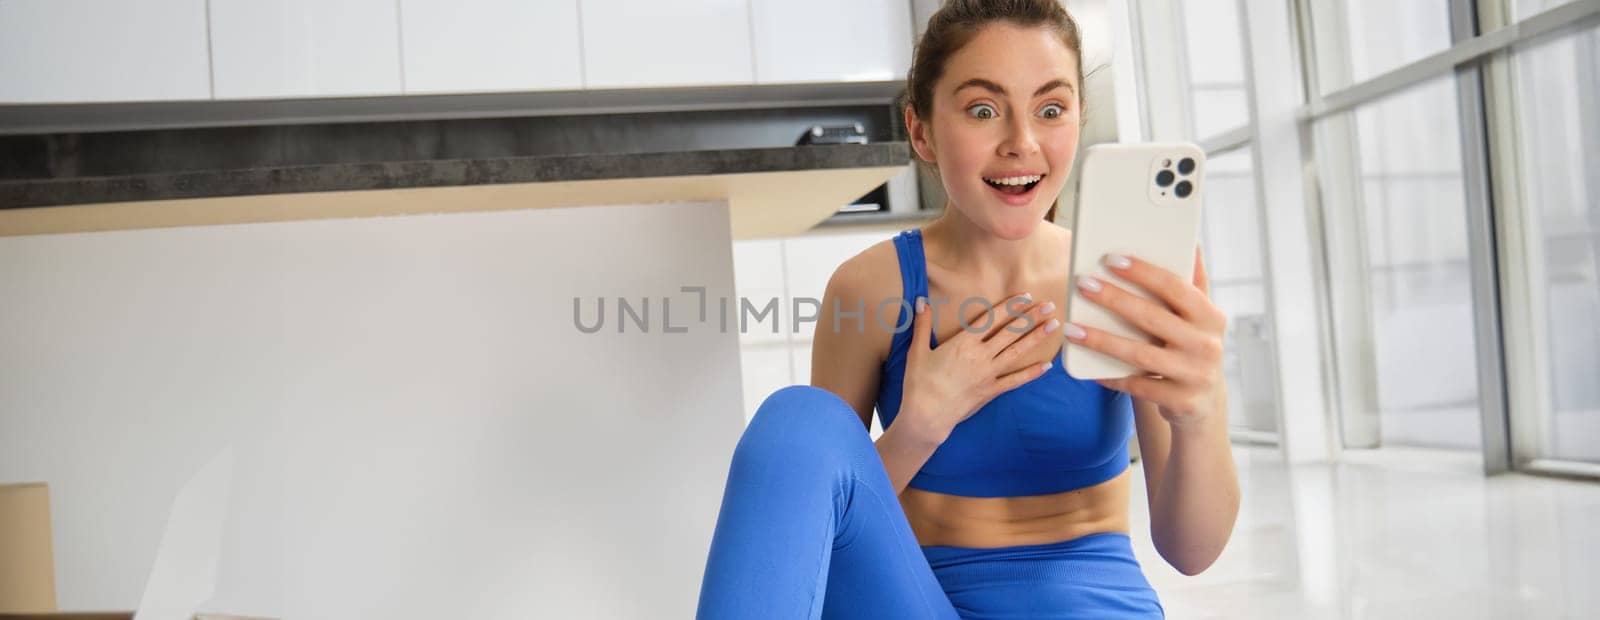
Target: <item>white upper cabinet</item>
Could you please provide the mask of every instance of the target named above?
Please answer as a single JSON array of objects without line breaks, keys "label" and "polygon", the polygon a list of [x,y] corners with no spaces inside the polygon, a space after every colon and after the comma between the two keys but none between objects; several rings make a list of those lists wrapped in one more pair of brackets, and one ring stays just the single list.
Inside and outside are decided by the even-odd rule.
[{"label": "white upper cabinet", "polygon": [[401,94],[401,83],[398,9],[396,0],[211,0],[210,11],[215,99],[373,95]]},{"label": "white upper cabinet", "polygon": [[100,102],[210,99],[210,81],[205,0],[0,0],[0,103]]},{"label": "white upper cabinet", "polygon": [[905,79],[912,52],[910,3],[906,0],[755,0],[751,3],[756,77],[758,83],[869,81]]},{"label": "white upper cabinet", "polygon": [[903,79],[911,56],[911,4],[903,0],[209,0],[0,0],[0,104],[256,99],[700,86]]},{"label": "white upper cabinet", "polygon": [[579,89],[583,87],[577,0],[400,0],[405,93],[481,92]]},{"label": "white upper cabinet", "polygon": [[586,84],[590,88],[610,88],[752,84],[754,80],[751,51],[750,15],[747,0],[581,0]]}]

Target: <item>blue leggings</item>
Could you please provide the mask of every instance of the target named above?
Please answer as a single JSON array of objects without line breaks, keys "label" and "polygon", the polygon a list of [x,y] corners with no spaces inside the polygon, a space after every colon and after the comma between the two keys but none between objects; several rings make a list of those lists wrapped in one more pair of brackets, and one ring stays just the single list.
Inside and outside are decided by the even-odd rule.
[{"label": "blue leggings", "polygon": [[995,548],[919,547],[872,441],[851,406],[829,391],[809,386],[790,386],[774,392],[762,404],[736,446],[700,592],[698,618],[1162,618],[1163,610],[1138,565],[1127,534],[1105,532],[1056,543]]}]

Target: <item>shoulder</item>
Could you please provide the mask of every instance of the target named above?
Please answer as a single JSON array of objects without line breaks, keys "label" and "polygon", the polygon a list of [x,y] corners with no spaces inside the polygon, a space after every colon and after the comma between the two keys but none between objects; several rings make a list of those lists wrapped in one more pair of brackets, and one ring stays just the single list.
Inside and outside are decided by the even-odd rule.
[{"label": "shoulder", "polygon": [[901,279],[898,253],[892,238],[877,242],[842,262],[832,274],[827,288],[838,293],[850,293],[858,295],[883,294],[894,295],[899,292]]},{"label": "shoulder", "polygon": [[[888,238],[874,244],[845,260],[833,272],[827,284],[820,316],[830,326],[836,305],[841,311],[852,312],[864,309],[869,322],[865,331],[866,338],[856,344],[871,348],[880,359],[885,359],[892,344],[892,330],[899,318],[900,305],[894,302],[903,296],[899,259],[893,238]],[[844,333],[855,333],[851,324]],[[819,322],[819,330],[825,323]]]}]

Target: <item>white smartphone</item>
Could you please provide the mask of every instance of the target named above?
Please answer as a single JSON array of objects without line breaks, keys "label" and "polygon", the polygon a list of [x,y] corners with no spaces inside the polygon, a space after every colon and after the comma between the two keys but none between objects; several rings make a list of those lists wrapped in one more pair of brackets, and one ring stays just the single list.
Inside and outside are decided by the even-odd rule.
[{"label": "white smartphone", "polygon": [[[1195,252],[1198,240],[1205,159],[1204,152],[1192,143],[1151,143],[1147,144],[1101,144],[1088,147],[1080,164],[1080,180],[1072,229],[1071,283],[1066,312],[1069,321],[1128,338],[1154,343],[1154,339],[1104,307],[1084,298],[1077,286],[1079,276],[1092,276],[1153,300],[1153,294],[1111,273],[1102,260],[1109,252],[1135,257],[1186,277],[1193,273]],[[1145,373],[1141,369],[1094,350],[1066,341],[1063,353],[1065,370],[1079,380],[1119,378]]]}]

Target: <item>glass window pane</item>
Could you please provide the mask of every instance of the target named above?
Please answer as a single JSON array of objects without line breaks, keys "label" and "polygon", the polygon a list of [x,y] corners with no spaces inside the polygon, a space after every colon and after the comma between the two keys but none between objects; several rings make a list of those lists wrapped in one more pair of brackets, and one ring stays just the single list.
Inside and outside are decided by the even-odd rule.
[{"label": "glass window pane", "polygon": [[1445,76],[1354,110],[1353,162],[1356,179],[1337,179],[1330,174],[1330,183],[1353,183],[1359,190],[1352,198],[1360,204],[1327,204],[1328,211],[1355,209],[1361,237],[1357,256],[1329,257],[1344,264],[1361,265],[1362,291],[1332,291],[1333,295],[1356,295],[1366,300],[1366,326],[1335,325],[1340,341],[1367,341],[1376,392],[1379,436],[1382,443],[1477,449],[1481,444],[1474,323],[1457,100],[1454,76]]},{"label": "glass window pane", "polygon": [[1228,87],[1212,87],[1204,88],[1196,87],[1191,90],[1191,104],[1193,135],[1195,139],[1207,138],[1249,124],[1248,104],[1245,90],[1242,85],[1236,88]]},{"label": "glass window pane", "polygon": [[1513,4],[1514,18],[1520,20],[1539,13],[1562,4],[1570,3],[1574,0],[1515,0]]},{"label": "glass window pane", "polygon": [[1312,2],[1312,7],[1321,89],[1326,93],[1347,87],[1446,49],[1451,45],[1449,0],[1341,0],[1336,2]]},{"label": "glass window pane", "polygon": [[1183,0],[1181,5],[1186,54],[1184,58],[1189,85],[1191,139],[1205,138],[1248,124],[1249,118],[1241,31],[1237,0]]},{"label": "glass window pane", "polygon": [[1534,413],[1542,417],[1544,452],[1530,457],[1600,462],[1600,361],[1600,266],[1600,180],[1595,162],[1600,161],[1600,31],[1599,27],[1515,51],[1514,66],[1521,152],[1522,200],[1536,229],[1530,255],[1534,308],[1544,316],[1535,320],[1545,368],[1543,389],[1550,410]]},{"label": "glass window pane", "polygon": [[1273,366],[1275,362],[1269,338],[1259,214],[1251,147],[1208,157],[1202,219],[1202,243],[1213,299],[1230,317],[1224,365],[1230,394],[1230,424],[1237,428],[1269,433],[1277,430]]}]

